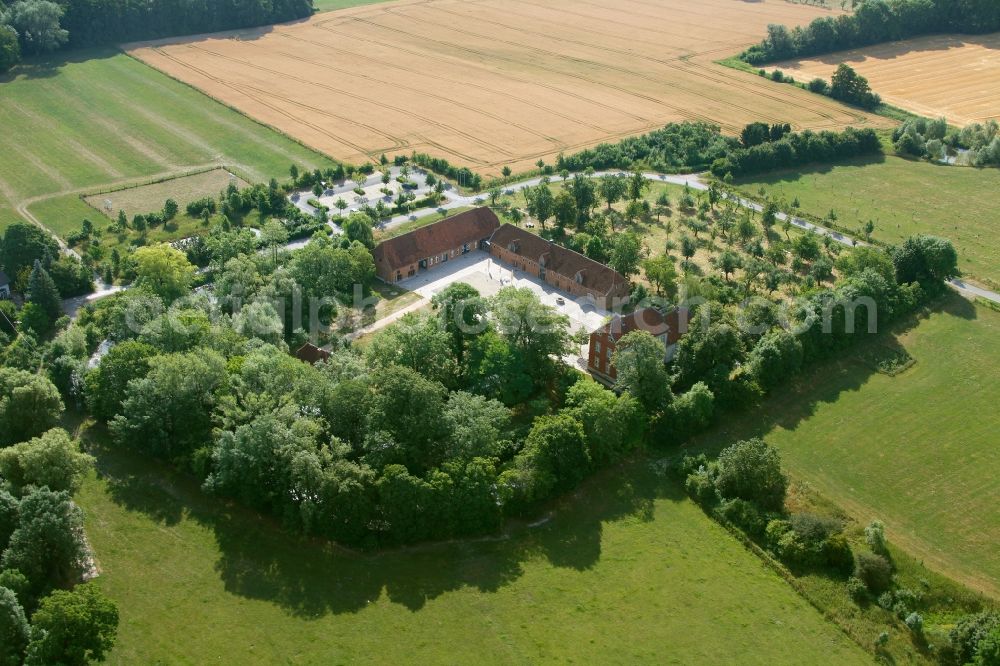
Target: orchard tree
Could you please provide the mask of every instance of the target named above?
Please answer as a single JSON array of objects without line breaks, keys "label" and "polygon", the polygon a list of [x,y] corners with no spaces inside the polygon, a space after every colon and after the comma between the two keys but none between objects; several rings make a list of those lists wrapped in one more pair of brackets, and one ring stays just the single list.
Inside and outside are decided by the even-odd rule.
[{"label": "orchard tree", "polygon": [[539,221],[543,228],[547,219],[553,215],[555,203],[553,195],[547,184],[543,182],[535,187],[526,191],[528,202],[528,210],[529,214]]},{"label": "orchard tree", "polygon": [[670,298],[675,298],[677,291],[677,273],[674,260],[671,256],[665,254],[658,257],[647,259],[642,264],[647,280],[653,285],[658,295],[664,295]]},{"label": "orchard tree", "polygon": [[614,236],[611,245],[610,257],[608,262],[611,267],[626,278],[637,273],[643,257],[643,248],[638,236],[632,233],[622,233]]},{"label": "orchard tree", "polygon": [[562,189],[555,197],[553,204],[553,213],[555,216],[557,225],[560,229],[564,229],[569,226],[573,226],[577,223],[578,214],[576,201],[571,192]]},{"label": "orchard tree", "polygon": [[613,204],[621,200],[626,194],[628,190],[628,183],[626,178],[618,175],[606,175],[601,177],[598,187],[599,194],[602,200],[607,203],[607,209],[610,211]]},{"label": "orchard tree", "polygon": [[637,170],[629,176],[627,184],[627,195],[630,200],[635,201],[642,199],[644,193],[649,187],[649,182],[641,172]]},{"label": "orchard tree", "polygon": [[687,269],[689,262],[695,255],[697,251],[697,245],[695,240],[686,234],[681,237],[681,253],[684,258],[684,268]]},{"label": "orchard tree", "polygon": [[732,274],[740,267],[741,263],[740,257],[731,251],[726,250],[719,256],[718,263],[718,269],[722,272],[726,282],[729,282]]}]

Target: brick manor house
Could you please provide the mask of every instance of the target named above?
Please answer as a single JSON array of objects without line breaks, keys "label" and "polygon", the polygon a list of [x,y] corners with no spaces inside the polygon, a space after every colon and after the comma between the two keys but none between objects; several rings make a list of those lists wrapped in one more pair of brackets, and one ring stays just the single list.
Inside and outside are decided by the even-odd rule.
[{"label": "brick manor house", "polygon": [[612,362],[617,343],[624,335],[637,330],[646,331],[662,342],[664,346],[664,362],[671,359],[675,351],[678,340],[687,332],[691,318],[690,311],[685,308],[676,308],[664,315],[660,310],[650,308],[641,308],[626,316],[616,315],[604,326],[591,333],[589,346],[588,369],[596,378],[611,386],[617,381],[617,371]]}]

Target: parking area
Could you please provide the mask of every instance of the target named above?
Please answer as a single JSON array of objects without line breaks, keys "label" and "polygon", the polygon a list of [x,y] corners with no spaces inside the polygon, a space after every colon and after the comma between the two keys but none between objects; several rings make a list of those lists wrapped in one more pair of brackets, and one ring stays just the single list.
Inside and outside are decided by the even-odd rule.
[{"label": "parking area", "polygon": [[[475,251],[400,282],[399,286],[414,291],[428,300],[454,282],[464,282],[474,287],[485,297],[493,296],[501,289],[508,286],[532,289],[542,302],[555,308],[570,319],[570,331],[575,333],[582,329],[588,333],[602,326],[611,313],[597,307],[586,298],[579,298],[557,289],[537,278],[499,262],[483,251]],[[565,357],[566,363],[586,369],[587,345],[582,345],[579,353]]]}]

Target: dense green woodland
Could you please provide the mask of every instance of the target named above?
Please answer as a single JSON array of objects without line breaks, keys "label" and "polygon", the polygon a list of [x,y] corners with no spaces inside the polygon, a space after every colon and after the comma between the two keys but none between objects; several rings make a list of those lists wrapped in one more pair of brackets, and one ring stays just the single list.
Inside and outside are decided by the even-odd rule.
[{"label": "dense green woodland", "polygon": [[180,0],[157,0],[151,3],[132,0],[18,0],[0,2],[0,73],[5,72],[18,62],[22,54],[28,56],[64,48],[78,48],[270,25],[308,17],[313,13],[312,0],[202,0],[195,2]]},{"label": "dense green woodland", "polygon": [[809,26],[791,28],[781,25],[769,25],[767,38],[743,53],[741,58],[752,65],[792,58],[798,58],[926,35],[954,32],[968,34],[983,34],[1000,30],[1000,4],[993,0],[861,0],[855,2],[854,13],[815,19]]}]

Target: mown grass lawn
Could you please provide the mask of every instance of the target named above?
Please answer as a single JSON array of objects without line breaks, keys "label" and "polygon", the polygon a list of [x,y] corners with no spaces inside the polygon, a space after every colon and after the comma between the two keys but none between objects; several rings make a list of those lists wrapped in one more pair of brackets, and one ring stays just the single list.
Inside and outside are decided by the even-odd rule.
[{"label": "mown grass lawn", "polygon": [[[31,60],[0,80],[0,124],[5,130],[0,137],[0,209],[14,208],[25,200],[137,180],[209,164],[224,164],[239,168],[255,180],[285,177],[293,161],[301,168],[325,168],[333,164],[330,160],[116,50],[76,51],[68,56]],[[30,210],[59,233],[79,228],[80,219],[65,218],[39,204]]]},{"label": "mown grass lawn", "polygon": [[737,439],[760,435],[777,447],[793,476],[807,482],[863,522],[880,517],[887,525],[890,538],[933,569],[1000,599],[1000,492],[997,402],[1000,391],[1000,313],[973,305],[958,296],[950,296],[918,323],[874,344],[905,349],[917,363],[894,378],[877,372],[862,358],[871,358],[872,350],[849,350],[845,359],[817,366],[758,408],[725,423],[697,441],[694,446],[722,447]]},{"label": "mown grass lawn", "polygon": [[102,573],[97,582],[119,605],[122,626],[109,663],[526,663],[549,662],[624,663],[866,663],[871,659],[742,546],[642,462],[598,477],[569,499],[542,526],[515,528],[510,538],[434,545],[373,555],[342,552],[329,545],[300,540],[250,513],[201,494],[188,480],[161,472],[160,466],[135,456],[97,450],[100,478],[90,477],[78,497]]},{"label": "mown grass lawn", "polygon": [[1000,168],[980,169],[947,166],[889,156],[880,161],[862,161],[810,171],[787,171],[738,182],[739,187],[752,194],[757,194],[760,187],[764,187],[769,195],[791,202],[797,197],[804,212],[824,218],[833,208],[841,225],[859,231],[869,219],[877,223],[873,238],[890,243],[896,243],[915,233],[932,234],[951,239],[959,253],[959,266],[963,272],[995,285],[1000,284],[1000,248],[996,241],[996,223],[1000,216]]}]

